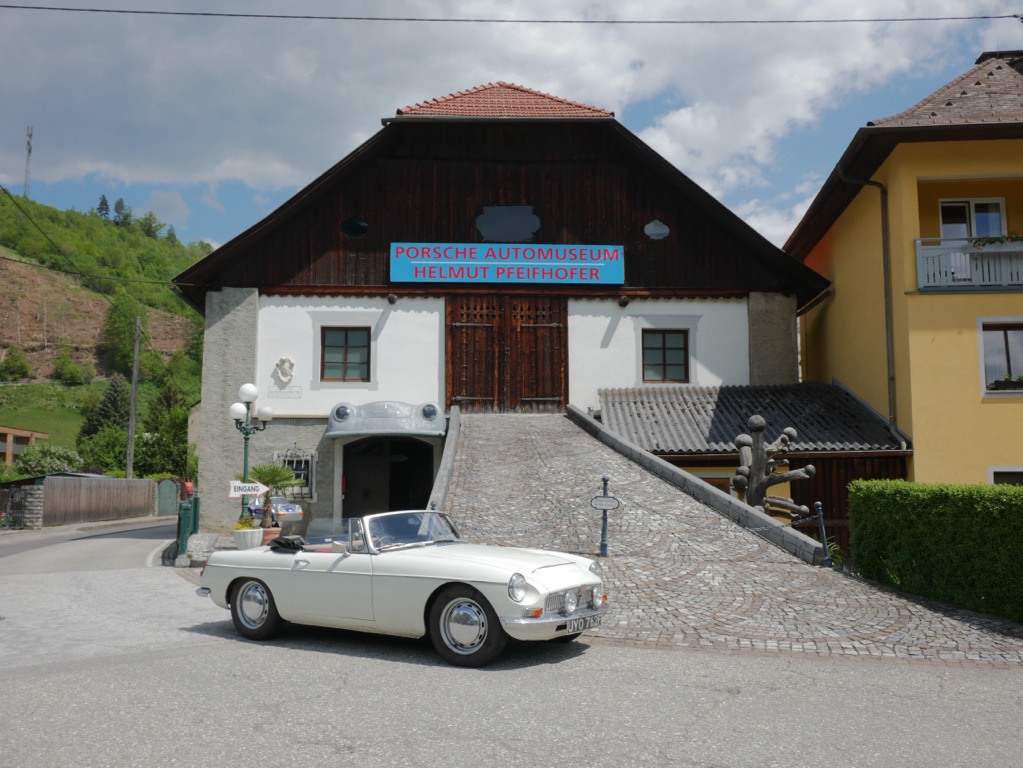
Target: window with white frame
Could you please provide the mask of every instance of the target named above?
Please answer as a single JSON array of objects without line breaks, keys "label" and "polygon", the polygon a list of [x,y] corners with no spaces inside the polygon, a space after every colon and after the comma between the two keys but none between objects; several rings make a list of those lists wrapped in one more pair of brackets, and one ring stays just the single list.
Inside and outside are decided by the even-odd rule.
[{"label": "window with white frame", "polygon": [[644,329],[642,333],[643,381],[650,383],[688,383],[690,379],[689,372],[689,331],[682,329]]},{"label": "window with white frame", "polygon": [[293,472],[297,481],[301,481],[298,485],[283,487],[282,492],[289,499],[297,501],[316,501],[316,482],[315,473],[317,452],[301,450],[296,447],[283,451],[274,451],[274,463],[289,467]]},{"label": "window with white frame", "polygon": [[371,328],[367,327],[322,327],[321,332],[321,381],[370,381]]},{"label": "window with white frame", "polygon": [[1005,389],[1023,390],[1023,321],[1015,322],[1004,322],[986,321],[981,324],[984,379],[986,389],[994,391]]},{"label": "window with white frame", "polygon": [[940,215],[941,237],[949,239],[958,238],[973,238],[1001,236],[1005,234],[1005,204],[1003,198],[977,198],[979,199],[940,200]]}]

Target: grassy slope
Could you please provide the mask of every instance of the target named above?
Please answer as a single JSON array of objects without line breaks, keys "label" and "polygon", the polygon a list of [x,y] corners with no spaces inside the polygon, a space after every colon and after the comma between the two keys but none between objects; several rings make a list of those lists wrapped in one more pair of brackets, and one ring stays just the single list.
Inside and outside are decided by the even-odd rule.
[{"label": "grassy slope", "polygon": [[84,419],[79,407],[90,392],[101,392],[106,382],[94,382],[89,385],[70,387],[57,383],[42,383],[0,386],[0,422],[5,426],[48,433],[51,442],[60,446],[74,449],[76,436]]}]

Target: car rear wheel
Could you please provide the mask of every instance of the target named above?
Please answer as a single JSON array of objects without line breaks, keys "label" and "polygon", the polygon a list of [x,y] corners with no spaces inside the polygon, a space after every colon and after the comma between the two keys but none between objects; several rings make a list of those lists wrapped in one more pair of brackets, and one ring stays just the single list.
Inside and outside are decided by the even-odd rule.
[{"label": "car rear wheel", "polygon": [[231,613],[234,625],[239,634],[248,639],[255,640],[266,640],[277,634],[284,625],[284,621],[278,613],[272,594],[263,582],[253,579],[246,579],[239,582],[233,591],[231,602]]},{"label": "car rear wheel", "polygon": [[436,651],[447,663],[464,667],[480,667],[490,663],[501,654],[507,641],[507,637],[492,607],[476,590],[466,586],[458,585],[446,588],[438,596],[430,611],[430,637]]}]

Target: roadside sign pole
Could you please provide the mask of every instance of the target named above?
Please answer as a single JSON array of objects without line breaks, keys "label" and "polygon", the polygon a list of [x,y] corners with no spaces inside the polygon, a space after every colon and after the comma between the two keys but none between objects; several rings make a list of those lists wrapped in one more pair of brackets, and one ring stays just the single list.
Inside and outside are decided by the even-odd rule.
[{"label": "roadside sign pole", "polygon": [[607,557],[608,549],[608,510],[617,509],[620,505],[620,501],[616,498],[609,495],[608,490],[608,484],[610,479],[608,475],[602,476],[602,495],[592,497],[590,503],[593,508],[602,510],[602,528],[600,550],[600,557]]},{"label": "roadside sign pole", "polygon": [[[607,557],[608,551],[608,540],[607,536],[608,520],[608,509],[604,508],[602,512],[602,529],[600,549],[600,553],[601,557]],[[605,474],[602,478],[603,486],[602,496],[606,498],[609,496],[608,491],[609,476]]]}]

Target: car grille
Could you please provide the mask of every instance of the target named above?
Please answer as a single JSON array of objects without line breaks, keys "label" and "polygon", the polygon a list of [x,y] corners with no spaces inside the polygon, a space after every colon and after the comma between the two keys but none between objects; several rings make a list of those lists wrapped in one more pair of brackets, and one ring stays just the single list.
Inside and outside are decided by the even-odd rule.
[{"label": "car grille", "polygon": [[[548,595],[545,601],[544,613],[563,613],[565,609],[565,596],[567,591],[557,593]],[[585,597],[580,593],[578,601],[578,607],[589,607],[588,596]],[[578,587],[575,591],[579,592]]]}]

